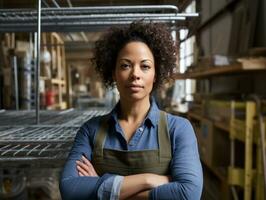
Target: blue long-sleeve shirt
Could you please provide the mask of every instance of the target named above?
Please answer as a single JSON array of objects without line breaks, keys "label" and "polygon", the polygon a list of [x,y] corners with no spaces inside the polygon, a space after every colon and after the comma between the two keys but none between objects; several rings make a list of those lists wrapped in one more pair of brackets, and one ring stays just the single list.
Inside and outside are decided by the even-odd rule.
[{"label": "blue long-sleeve shirt", "polygon": [[[151,190],[149,197],[151,199],[171,199],[180,200],[178,199],[195,200],[200,199],[203,182],[202,169],[199,157],[196,138],[192,127],[189,121],[184,118],[167,114],[167,118],[173,158],[170,165],[171,177],[172,179],[170,183],[158,187]],[[109,198],[119,192],[119,188],[122,180],[120,176],[113,174],[106,174],[101,177],[79,177],[76,167],[76,160],[80,160],[82,155],[91,160],[95,136],[98,130],[100,117],[96,117],[85,123],[80,129],[77,134],[71,151],[62,173],[60,184],[60,190],[63,199],[97,199],[97,196],[105,196]],[[121,127],[118,122],[117,112],[118,114],[119,104],[112,110],[110,124],[109,132],[106,138],[104,148],[133,151],[136,150],[158,149],[157,132],[157,123],[159,119],[159,110],[155,102],[152,99],[150,109],[145,119],[136,131],[128,143],[125,138]]]}]

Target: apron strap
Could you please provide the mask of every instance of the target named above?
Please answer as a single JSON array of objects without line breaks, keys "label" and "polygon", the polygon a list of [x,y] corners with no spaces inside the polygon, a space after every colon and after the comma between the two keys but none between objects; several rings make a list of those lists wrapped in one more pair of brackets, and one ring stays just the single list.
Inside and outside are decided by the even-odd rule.
[{"label": "apron strap", "polygon": [[[164,111],[160,111],[160,117],[158,127],[158,134],[159,152],[159,156],[160,162],[167,158],[171,157],[171,144],[170,140],[168,127],[167,116],[165,112]],[[93,152],[94,155],[97,155],[97,157],[103,157],[103,149],[106,137],[108,130],[108,120],[110,117],[109,113],[108,115],[103,116],[100,120],[99,129],[97,133],[96,132],[95,144]]]},{"label": "apron strap", "polygon": [[160,111],[160,117],[158,127],[158,131],[159,155],[160,162],[161,162],[167,158],[171,157],[172,156],[171,149],[171,145],[169,133],[168,127],[167,116],[166,112],[162,111]]},{"label": "apron strap", "polygon": [[108,114],[101,117],[99,124],[99,130],[97,131],[94,146],[93,154],[97,155],[99,157],[103,157],[103,149],[106,137],[106,134],[108,130],[108,121],[110,117],[110,115]]}]

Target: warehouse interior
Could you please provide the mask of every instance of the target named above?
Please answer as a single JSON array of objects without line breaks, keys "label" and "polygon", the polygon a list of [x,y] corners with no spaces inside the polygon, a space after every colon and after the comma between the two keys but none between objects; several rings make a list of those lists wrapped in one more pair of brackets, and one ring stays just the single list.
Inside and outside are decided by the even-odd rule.
[{"label": "warehouse interior", "polygon": [[144,0],[138,1],[102,0],[0,0],[0,156],[0,199],[9,199],[50,200],[61,199],[58,186],[59,175],[75,137],[76,132],[83,123],[95,116],[104,114],[110,111],[119,99],[118,91],[114,89],[106,89],[94,69],[93,49],[97,40],[110,26],[124,26],[135,20],[154,21],[165,23],[170,27],[178,50],[175,80],[166,83],[154,93],[159,107],[167,112],[187,118],[192,123],[198,142],[198,148],[203,169],[204,183],[201,200],[259,200],[266,199],[266,157],[265,150],[266,94],[265,84],[266,76],[266,0]]}]

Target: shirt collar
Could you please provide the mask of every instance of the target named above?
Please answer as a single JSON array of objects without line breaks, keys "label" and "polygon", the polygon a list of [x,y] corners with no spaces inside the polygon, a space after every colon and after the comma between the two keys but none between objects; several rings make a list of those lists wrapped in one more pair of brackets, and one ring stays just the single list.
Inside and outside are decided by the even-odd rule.
[{"label": "shirt collar", "polygon": [[[155,101],[154,97],[151,97],[150,99],[150,103],[151,105],[147,115],[145,119],[144,118],[144,123],[148,122],[152,123],[150,124],[155,127],[158,122],[159,118],[159,109]],[[114,122],[118,122],[118,114],[120,107],[120,100],[113,109],[110,114],[112,120],[114,120]]]}]

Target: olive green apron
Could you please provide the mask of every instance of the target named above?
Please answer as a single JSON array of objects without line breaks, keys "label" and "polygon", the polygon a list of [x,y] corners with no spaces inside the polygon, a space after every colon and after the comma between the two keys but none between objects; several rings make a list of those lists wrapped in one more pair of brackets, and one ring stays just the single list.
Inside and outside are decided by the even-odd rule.
[{"label": "olive green apron", "polygon": [[158,126],[158,137],[159,149],[153,150],[130,151],[122,150],[103,149],[106,137],[108,133],[108,123],[109,115],[104,116],[101,121],[98,132],[96,135],[93,153],[92,158],[92,163],[96,171],[100,176],[106,173],[118,174],[123,176],[142,173],[153,173],[161,175],[166,175],[170,174],[169,166],[171,159],[171,144],[169,136],[168,128],[167,124],[166,113],[161,111],[160,114],[160,118]]}]

